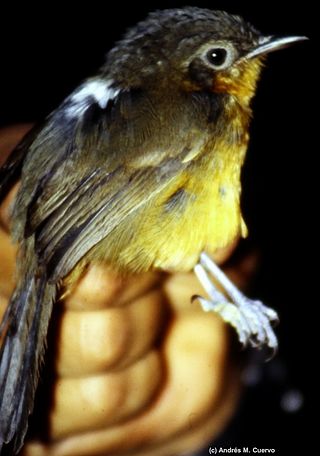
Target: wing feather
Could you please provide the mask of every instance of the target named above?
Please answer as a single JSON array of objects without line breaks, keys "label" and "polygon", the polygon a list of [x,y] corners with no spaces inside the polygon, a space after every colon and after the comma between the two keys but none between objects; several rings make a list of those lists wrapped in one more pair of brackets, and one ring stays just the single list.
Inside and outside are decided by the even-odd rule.
[{"label": "wing feather", "polygon": [[[72,224],[65,232],[60,232],[46,244],[46,248],[41,251],[41,257],[46,259],[49,276],[52,281],[56,281],[67,275],[83,256],[98,243],[105,238],[120,224],[125,223],[125,219],[134,212],[146,205],[172,181],[186,166],[179,160],[171,159],[162,167],[150,167],[136,170],[130,174],[125,174],[126,178],[115,179],[110,182],[111,191],[101,199],[98,186],[95,195],[90,195],[95,202],[97,195],[100,201],[98,205],[94,206],[84,215],[77,216],[76,209],[72,217]],[[51,233],[48,225],[47,233]]]},{"label": "wing feather", "polygon": [[[46,267],[51,281],[56,281],[65,277],[80,260],[98,243],[136,211],[142,210],[144,205],[149,204],[155,196],[166,188],[189,164],[185,157],[199,152],[199,139],[195,142],[188,128],[190,109],[179,108],[176,115],[181,116],[159,124],[159,116],[148,114],[153,107],[149,98],[138,91],[131,94],[127,91],[103,108],[93,101],[86,111],[80,113],[78,118],[69,119],[65,113],[68,106],[66,102],[48,118],[46,124],[30,147],[22,172],[22,183],[14,209],[15,238],[22,240],[30,236],[35,236],[35,245],[39,263]],[[185,137],[181,140],[181,124],[185,126]]]}]

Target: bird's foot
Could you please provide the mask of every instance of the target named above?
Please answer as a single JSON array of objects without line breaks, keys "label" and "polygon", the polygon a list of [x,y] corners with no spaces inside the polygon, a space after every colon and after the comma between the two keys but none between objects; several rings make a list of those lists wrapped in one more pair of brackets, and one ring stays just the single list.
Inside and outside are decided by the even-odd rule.
[{"label": "bird's foot", "polygon": [[[238,334],[239,340],[243,345],[250,345],[254,347],[261,347],[265,345],[275,352],[278,346],[277,338],[272,328],[272,323],[278,322],[278,315],[274,310],[266,306],[260,301],[256,300],[252,300],[243,295],[227,277],[210,258],[207,254],[203,253],[200,258],[200,263],[195,266],[195,272],[205,290],[211,299],[206,299],[200,296],[196,296],[192,299],[198,299],[204,311],[213,311],[219,314],[223,320],[232,325],[236,330]],[[208,272],[221,284],[230,299],[220,292],[212,282]]]}]

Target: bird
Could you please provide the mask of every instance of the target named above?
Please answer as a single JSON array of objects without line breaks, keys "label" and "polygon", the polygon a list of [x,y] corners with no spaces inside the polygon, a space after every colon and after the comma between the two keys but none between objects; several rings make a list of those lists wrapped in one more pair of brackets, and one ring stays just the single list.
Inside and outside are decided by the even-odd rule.
[{"label": "bird", "polygon": [[14,455],[22,448],[27,431],[44,355],[49,321],[56,301],[71,290],[89,265],[95,263],[104,264],[121,274],[141,273],[152,270],[177,271],[194,271],[208,296],[196,296],[204,310],[216,312],[234,327],[242,344],[277,349],[277,339],[272,326],[277,317],[276,311],[257,300],[250,299],[237,289],[212,259],[212,254],[248,232],[240,208],[241,185],[240,177],[249,139],[249,126],[252,113],[250,103],[254,95],[266,54],[307,38],[304,37],[264,35],[241,17],[225,12],[193,7],[157,10],[128,30],[109,52],[102,67],[73,91],[65,100],[22,140],[0,170],[0,202],[18,180],[20,185],[12,210],[11,229],[13,239],[18,244],[17,282],[0,327],[0,453],[9,447]]}]

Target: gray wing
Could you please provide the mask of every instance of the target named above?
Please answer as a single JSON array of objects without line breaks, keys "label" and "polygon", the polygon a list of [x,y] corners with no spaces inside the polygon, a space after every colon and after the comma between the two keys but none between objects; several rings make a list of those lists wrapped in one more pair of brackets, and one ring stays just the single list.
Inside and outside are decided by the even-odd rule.
[{"label": "gray wing", "polygon": [[[149,101],[142,105],[141,99],[137,100],[130,94],[126,93],[124,97],[117,100],[105,109],[92,105],[81,118],[66,127],[63,106],[54,114],[30,148],[22,174],[22,184],[15,204],[14,213],[15,236],[21,240],[34,234],[38,262],[45,266],[52,281],[56,281],[66,276],[85,254],[131,214],[139,209],[169,184],[187,165],[183,160],[193,146],[178,142],[179,148],[174,140],[166,144],[160,134],[155,115],[148,115]],[[158,136],[150,139],[150,131],[155,131]]]},{"label": "gray wing", "polygon": [[183,167],[180,161],[172,159],[163,167],[147,167],[137,170],[120,167],[108,174],[97,172],[91,173],[73,194],[66,198],[38,228],[36,234],[36,250],[40,261],[45,263],[51,280],[56,281],[65,276],[89,250],[105,237],[120,224],[125,222],[126,217],[139,209],[165,188]]}]

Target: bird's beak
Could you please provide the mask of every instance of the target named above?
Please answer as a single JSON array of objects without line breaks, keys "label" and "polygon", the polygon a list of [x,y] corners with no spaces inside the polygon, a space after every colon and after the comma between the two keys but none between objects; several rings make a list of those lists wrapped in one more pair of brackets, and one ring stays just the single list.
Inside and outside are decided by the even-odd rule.
[{"label": "bird's beak", "polygon": [[246,59],[250,59],[262,55],[287,47],[296,42],[308,40],[308,37],[304,36],[291,36],[283,37],[265,36],[267,37],[262,37],[259,41],[258,45],[245,56]]}]

